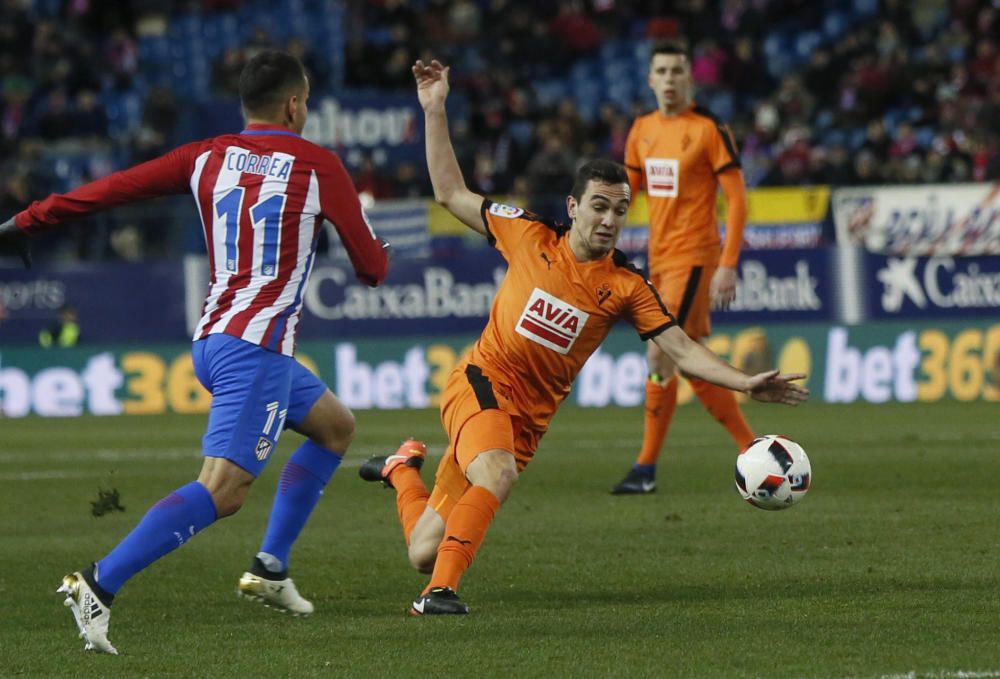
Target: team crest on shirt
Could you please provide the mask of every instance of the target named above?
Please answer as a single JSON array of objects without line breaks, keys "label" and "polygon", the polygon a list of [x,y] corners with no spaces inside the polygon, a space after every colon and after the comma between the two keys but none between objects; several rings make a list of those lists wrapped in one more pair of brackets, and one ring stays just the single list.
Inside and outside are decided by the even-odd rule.
[{"label": "team crest on shirt", "polygon": [[538,288],[534,288],[516,325],[516,332],[530,340],[562,354],[567,354],[582,331],[589,317],[589,314],[562,300]]},{"label": "team crest on shirt", "polygon": [[649,196],[658,197],[674,197],[678,196],[679,172],[679,163],[678,159],[658,158],[646,158],[645,163],[647,192]]},{"label": "team crest on shirt", "polygon": [[518,207],[497,203],[492,203],[488,211],[495,216],[511,219],[516,218],[524,214],[524,210]]},{"label": "team crest on shirt", "polygon": [[603,283],[596,288],[596,292],[598,300],[598,305],[600,306],[611,297],[612,291],[608,283]]},{"label": "team crest on shirt", "polygon": [[256,448],[256,456],[259,461],[265,461],[272,451],[274,445],[272,441],[265,437],[261,436],[258,441]]}]

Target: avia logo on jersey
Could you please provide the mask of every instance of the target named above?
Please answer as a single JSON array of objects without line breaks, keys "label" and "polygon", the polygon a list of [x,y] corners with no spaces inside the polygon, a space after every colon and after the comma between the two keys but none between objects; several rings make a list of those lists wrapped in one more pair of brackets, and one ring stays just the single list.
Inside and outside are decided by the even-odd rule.
[{"label": "avia logo on jersey", "polygon": [[653,158],[647,158],[645,162],[646,170],[646,183],[648,195],[656,197],[676,197],[678,193],[679,173],[679,161],[675,159]]},{"label": "avia logo on jersey", "polygon": [[524,210],[521,208],[498,203],[492,203],[488,211],[495,216],[511,219],[516,218],[524,214]]},{"label": "avia logo on jersey", "polygon": [[536,287],[532,292],[522,314],[517,323],[516,332],[532,341],[547,347],[561,354],[567,354],[584,327],[590,315]]},{"label": "avia logo on jersey", "polygon": [[238,147],[229,147],[226,152],[225,159],[225,168],[230,171],[266,176],[285,181],[289,178],[294,160],[294,156],[283,154],[266,155],[262,156]]}]

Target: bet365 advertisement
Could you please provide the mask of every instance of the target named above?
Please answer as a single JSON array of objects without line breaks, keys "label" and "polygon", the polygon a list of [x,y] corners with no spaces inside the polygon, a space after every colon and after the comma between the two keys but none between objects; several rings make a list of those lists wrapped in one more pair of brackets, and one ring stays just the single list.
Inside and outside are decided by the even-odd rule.
[{"label": "bet365 advertisement", "polygon": [[[710,340],[711,349],[751,373],[774,366],[786,372],[805,372],[815,399],[833,403],[958,400],[1000,400],[1000,323],[970,321],[909,324],[896,322],[867,326],[815,324],[775,324],[764,327],[720,327]],[[194,376],[188,344],[177,343],[132,348],[115,346],[44,350],[35,348],[0,349],[0,412],[5,417],[151,414],[164,413],[206,413],[211,399]],[[333,342],[303,342],[297,358],[322,377],[346,404],[358,410],[436,407],[448,376],[476,336],[456,335],[444,340],[407,338]],[[645,373],[645,346],[632,331],[616,329],[581,372],[568,403],[586,407],[633,406],[643,402]],[[679,394],[682,404],[692,399],[686,383]]]}]

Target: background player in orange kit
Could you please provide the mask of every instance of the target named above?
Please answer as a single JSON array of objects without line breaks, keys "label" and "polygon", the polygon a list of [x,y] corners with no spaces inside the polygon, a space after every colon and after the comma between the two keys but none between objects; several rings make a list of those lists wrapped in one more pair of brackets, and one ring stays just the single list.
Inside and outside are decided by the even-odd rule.
[{"label": "background player in orange kit", "polygon": [[796,404],[806,399],[809,391],[791,382],[804,375],[779,375],[776,370],[748,377],[693,341],[681,330],[648,281],[614,248],[629,207],[631,192],[624,166],[601,159],[582,165],[566,203],[571,226],[565,227],[542,220],[520,209],[495,203],[467,189],[452,147],[445,108],[448,91],[448,70],[435,60],[429,66],[418,60],[413,68],[425,120],[427,162],[436,200],[466,225],[485,236],[504,256],[509,266],[493,304],[488,324],[466,360],[452,373],[442,397],[441,417],[450,442],[438,469],[433,492],[429,493],[418,472],[427,450],[421,442],[408,440],[394,455],[370,458],[359,470],[363,479],[382,480],[396,489],[398,510],[413,567],[432,574],[427,586],[411,605],[411,614],[467,614],[468,608],[456,595],[459,580],[470,565],[500,504],[532,457],[555,412],[587,358],[595,351],[618,319],[628,320],[644,339],[651,339],[687,372],[765,401]]},{"label": "background player in orange kit", "polygon": [[[710,307],[727,308],[735,294],[736,271],[747,214],[746,190],[737,151],[729,130],[707,110],[694,104],[690,60],[684,48],[674,43],[661,43],[652,49],[648,82],[657,99],[658,110],[635,119],[626,143],[625,162],[633,194],[644,184],[649,203],[649,277],[683,330],[700,342],[710,334]],[[647,381],[643,444],[637,459],[627,476],[610,491],[614,494],[638,494],[654,492],[656,465],[677,404],[677,363],[652,342],[647,349],[649,376]],[[691,379],[692,389],[711,414],[725,427],[741,450],[754,438],[732,391],[698,379]],[[720,239],[715,215],[717,187],[721,185],[727,199],[726,241],[720,252]]]}]

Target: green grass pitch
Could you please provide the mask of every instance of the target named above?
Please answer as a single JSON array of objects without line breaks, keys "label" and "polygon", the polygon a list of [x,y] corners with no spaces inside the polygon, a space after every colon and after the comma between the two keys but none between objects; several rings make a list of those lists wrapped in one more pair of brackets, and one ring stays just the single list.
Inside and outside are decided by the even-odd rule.
[{"label": "green grass pitch", "polygon": [[[292,572],[301,591],[317,605],[309,619],[292,619],[235,597],[235,583],[259,545],[281,464],[300,437],[290,432],[239,514],[218,524],[126,584],[115,604],[110,635],[122,656],[86,655],[55,589],[64,573],[106,553],[159,497],[197,475],[203,416],[0,420],[0,602],[0,676],[81,677],[599,676],[674,677],[1000,677],[998,479],[1000,475],[1000,404],[944,402],[935,404],[746,406],[756,431],[783,433],[801,442],[813,461],[814,487],[800,505],[783,512],[762,512],[741,501],[733,489],[734,450],[726,434],[696,405],[679,409],[661,466],[659,492],[649,497],[611,497],[606,490],[627,470],[641,439],[641,409],[566,409],[558,415],[537,456],[502,509],[460,591],[473,612],[465,618],[410,619],[404,612],[426,580],[407,565],[391,492],[359,480],[356,466],[368,455],[390,451],[408,434],[426,439],[434,456],[423,471],[428,481],[445,444],[435,411],[359,412],[356,442],[293,553]],[[119,489],[126,511],[94,519],[89,511],[99,487]]]}]

